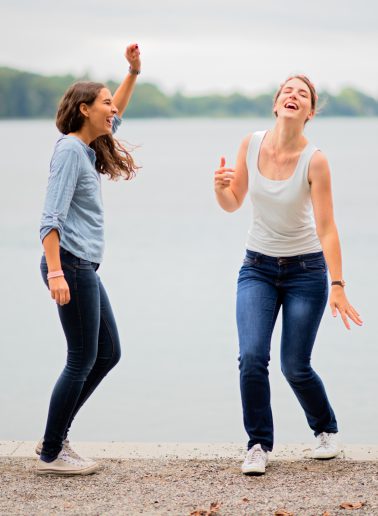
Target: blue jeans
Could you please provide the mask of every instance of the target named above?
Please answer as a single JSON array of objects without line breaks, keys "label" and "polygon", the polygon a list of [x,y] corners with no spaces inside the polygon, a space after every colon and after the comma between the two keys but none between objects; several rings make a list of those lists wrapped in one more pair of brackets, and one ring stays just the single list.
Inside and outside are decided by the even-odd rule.
[{"label": "blue jeans", "polygon": [[[72,421],[81,407],[90,396],[106,375],[116,364],[120,358],[120,345],[118,332],[109,299],[99,277],[96,272],[100,265],[76,257],[61,247],[60,256],[63,271],[70,290],[71,301],[64,306],[57,305],[60,319],[67,342],[67,362],[53,390],[50,403],[41,457],[45,461],[50,462],[56,458],[62,448],[63,440],[67,437]],[[47,276],[47,266],[44,254],[41,261],[41,271],[44,282],[48,287]]]},{"label": "blue jeans", "polygon": [[311,366],[311,355],[318,328],[326,305],[328,293],[327,266],[322,252],[313,253],[290,257],[276,258],[247,250],[245,259],[239,273],[237,295],[237,318],[240,352],[239,360],[240,380],[244,425],[249,438],[248,449],[259,442],[265,451],[271,451],[273,447],[273,423],[270,399],[270,391],[268,367],[270,356],[271,337],[278,313],[282,305],[281,369],[304,411],[309,425],[316,435],[322,432],[334,433],[338,432],[336,419],[327,397],[323,383]]}]

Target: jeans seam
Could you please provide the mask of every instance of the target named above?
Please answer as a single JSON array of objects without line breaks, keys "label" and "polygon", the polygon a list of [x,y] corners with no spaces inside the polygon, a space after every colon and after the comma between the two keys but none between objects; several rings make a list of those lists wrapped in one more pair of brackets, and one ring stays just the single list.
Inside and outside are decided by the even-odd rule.
[{"label": "jeans seam", "polygon": [[110,326],[105,316],[103,314],[99,317],[104,321],[104,323],[108,331],[112,345],[112,352],[111,356],[108,361],[109,364],[114,357],[115,353],[115,349],[114,338],[110,329]]},{"label": "jeans seam", "polygon": [[77,283],[77,278],[76,271],[75,269],[74,278],[75,295],[77,306],[77,312],[78,316],[80,333],[81,337],[81,346],[83,353],[84,351],[84,336],[82,318],[80,307],[79,295]]}]

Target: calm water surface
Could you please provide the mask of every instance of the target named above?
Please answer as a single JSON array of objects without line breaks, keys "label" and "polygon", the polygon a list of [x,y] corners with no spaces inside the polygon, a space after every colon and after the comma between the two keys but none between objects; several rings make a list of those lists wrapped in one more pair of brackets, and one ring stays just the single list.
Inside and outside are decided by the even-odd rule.
[{"label": "calm water surface", "polygon": [[[72,429],[72,438],[79,440],[170,441],[245,441],[239,397],[235,313],[235,294],[237,274],[242,261],[251,208],[248,201],[238,213],[226,214],[216,205],[212,188],[212,176],[221,155],[226,155],[228,165],[234,163],[240,141],[247,132],[271,127],[273,120],[149,120],[124,122],[117,136],[139,146],[135,151],[135,158],[143,167],[135,181],[112,183],[102,180],[106,219],[106,256],[99,272],[111,298],[123,345],[123,359],[81,411]],[[57,134],[53,121],[13,121],[0,123],[1,217],[0,266],[1,286],[0,439],[38,439],[43,433],[50,392],[64,362],[65,342],[54,305],[39,275],[40,246],[38,232],[50,158]],[[307,128],[308,137],[328,155],[332,170],[336,217],[342,243],[347,294],[364,318],[364,327],[346,331],[339,320],[333,320],[327,308],[318,336],[312,364],[324,380],[344,439],[349,442],[372,443],[377,441],[378,414],[376,312],[378,241],[376,197],[378,189],[376,140],[378,119],[318,119]],[[279,321],[273,336],[270,375],[277,442],[292,442],[312,439],[300,407],[281,374],[279,360]]]}]

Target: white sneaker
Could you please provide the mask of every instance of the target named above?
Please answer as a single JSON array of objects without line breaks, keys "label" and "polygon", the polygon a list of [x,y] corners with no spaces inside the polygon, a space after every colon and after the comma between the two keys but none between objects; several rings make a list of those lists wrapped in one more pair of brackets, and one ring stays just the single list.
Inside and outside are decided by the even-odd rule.
[{"label": "white sneaker", "polygon": [[[85,457],[81,457],[78,453],[76,453],[70,445],[69,440],[65,439],[63,442],[63,446],[62,451],[63,449],[66,453],[66,454],[75,459],[80,460],[89,464],[92,463],[96,463],[93,460]],[[35,451],[37,455],[40,455],[42,450],[43,443],[43,439],[42,437],[36,446]]]},{"label": "white sneaker", "polygon": [[241,467],[241,471],[245,474],[256,475],[261,475],[265,473],[266,466],[268,463],[268,453],[262,449],[260,444],[255,444],[247,453],[246,457]]},{"label": "white sneaker", "polygon": [[340,452],[339,440],[337,433],[331,433],[321,432],[316,438],[317,442],[313,451],[313,458],[318,459],[330,459],[336,457]]},{"label": "white sneaker", "polygon": [[62,450],[54,461],[48,463],[39,458],[36,468],[36,473],[41,475],[45,474],[66,475],[88,475],[94,473],[99,468],[99,464],[93,461],[89,462],[82,460],[76,459],[67,454],[65,450]]}]

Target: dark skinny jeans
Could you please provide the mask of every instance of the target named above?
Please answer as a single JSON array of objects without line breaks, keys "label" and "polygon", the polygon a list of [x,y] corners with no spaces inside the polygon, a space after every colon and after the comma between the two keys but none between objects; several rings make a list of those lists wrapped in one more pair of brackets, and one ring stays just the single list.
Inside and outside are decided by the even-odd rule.
[{"label": "dark skinny jeans", "polygon": [[[57,305],[60,319],[65,335],[67,343],[67,362],[55,385],[51,397],[42,451],[40,459],[50,462],[57,457],[62,448],[64,439],[66,439],[72,422],[79,410],[107,374],[118,362],[121,354],[119,337],[115,320],[108,297],[99,277],[96,272],[100,265],[78,258],[61,247],[60,254],[62,268],[70,290],[71,301],[64,306]],[[47,276],[47,264],[44,254],[41,261],[41,271],[44,282],[48,287]]]}]

